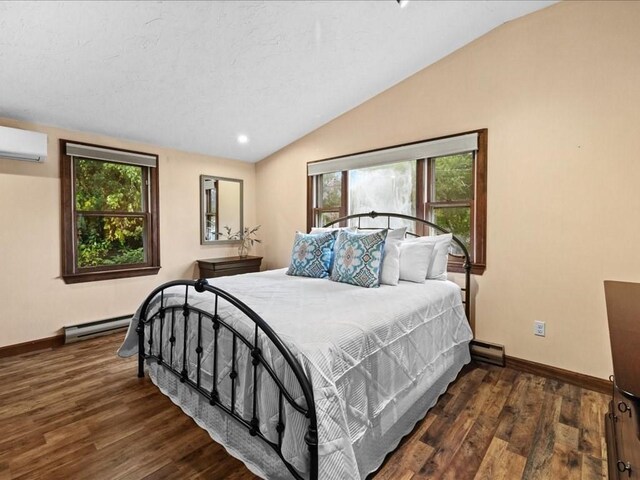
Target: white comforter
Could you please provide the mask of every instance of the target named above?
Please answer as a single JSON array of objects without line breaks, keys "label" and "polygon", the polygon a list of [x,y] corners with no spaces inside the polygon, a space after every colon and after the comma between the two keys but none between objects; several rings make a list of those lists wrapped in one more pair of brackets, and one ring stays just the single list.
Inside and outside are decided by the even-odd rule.
[{"label": "white comforter", "polygon": [[[431,395],[433,402],[446,386],[437,383],[445,371],[452,368],[453,351],[471,340],[472,334],[465,317],[458,286],[449,281],[428,281],[423,284],[403,282],[399,285],[368,289],[326,280],[286,276],[283,270],[212,279],[210,283],[238,297],[266,320],[299,360],[312,381],[319,427],[319,479],[361,479],[379,466],[387,452],[396,445],[400,438],[388,438],[387,432],[400,437],[408,432],[417,418],[404,419],[411,425],[396,425],[435,383],[439,391]],[[235,456],[241,457],[254,472],[266,478],[290,478],[288,472],[275,461],[261,459],[263,455],[274,456],[268,448],[249,450],[238,426],[221,418],[199,397],[151,363],[148,370],[154,382]],[[304,473],[308,462],[306,446],[302,440],[305,429],[304,418],[288,407],[283,452],[290,463]],[[277,388],[265,375],[260,377],[259,415],[261,431],[273,441],[277,441]],[[247,418],[251,418],[251,367],[248,352],[242,347],[239,354],[236,408]],[[226,302],[220,302],[221,317],[252,339],[253,324]],[[229,389],[230,349],[221,348],[218,372],[218,387],[223,401],[230,402]],[[212,337],[210,324],[203,327],[203,386],[211,388]],[[262,345],[263,353],[302,404],[302,397],[278,354]],[[136,315],[119,354],[125,356],[137,353]],[[188,331],[189,376],[195,378],[197,336],[194,328]],[[212,306],[212,295],[192,293],[190,303],[204,309]],[[182,317],[176,316],[176,359],[181,359]],[[176,304],[184,303],[184,287],[176,291],[178,298],[165,300]],[[154,333],[154,353],[157,348],[159,330]],[[469,360],[467,353],[453,375]],[[168,320],[165,324],[165,339],[169,337]],[[385,442],[389,448],[379,448],[379,442]]]}]

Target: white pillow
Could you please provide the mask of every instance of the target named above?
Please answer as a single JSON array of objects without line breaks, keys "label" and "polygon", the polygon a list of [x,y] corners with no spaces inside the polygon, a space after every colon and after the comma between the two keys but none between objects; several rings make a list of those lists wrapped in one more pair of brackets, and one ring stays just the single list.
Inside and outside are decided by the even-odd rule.
[{"label": "white pillow", "polygon": [[409,241],[405,241],[400,244],[399,272],[399,279],[419,283],[424,283],[427,276],[427,272],[433,256],[434,247],[433,243]]},{"label": "white pillow", "polygon": [[407,228],[408,227],[402,227],[395,229],[389,230],[388,229],[387,240],[391,239],[395,240],[404,241]]},{"label": "white pillow", "polygon": [[388,285],[398,285],[400,274],[400,243],[404,240],[407,227],[405,227],[392,230],[388,230],[383,255],[383,259],[380,274],[380,283]]},{"label": "white pillow", "polygon": [[355,233],[357,230],[357,228],[352,226],[348,226],[350,227],[312,227],[311,231],[308,233],[313,234],[317,234],[329,232],[336,232],[336,236],[338,231],[343,230],[344,230],[351,233]]},{"label": "white pillow", "polygon": [[449,233],[443,235],[419,237],[404,241],[407,243],[422,243],[429,244],[434,246],[433,253],[426,276],[427,279],[446,280],[447,278],[447,272],[448,256],[453,234]]},{"label": "white pillow", "polygon": [[401,242],[396,240],[387,240],[385,244],[380,274],[380,284],[384,284],[388,285],[397,286],[400,278],[400,248]]}]

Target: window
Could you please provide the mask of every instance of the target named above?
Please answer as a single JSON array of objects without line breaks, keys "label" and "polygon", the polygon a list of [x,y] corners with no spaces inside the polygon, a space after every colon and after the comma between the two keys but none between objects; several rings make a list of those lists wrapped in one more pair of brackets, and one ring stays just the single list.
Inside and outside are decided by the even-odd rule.
[{"label": "window", "polygon": [[[348,214],[372,211],[399,213],[426,219],[452,232],[464,242],[471,256],[473,273],[481,274],[485,268],[486,206],[486,165],[487,129],[476,131],[309,163],[308,201],[309,205],[308,227],[319,226]],[[451,251],[449,268],[453,271],[462,271],[463,260],[458,246]],[[368,219],[367,227],[386,227],[386,219]],[[413,232],[417,228],[411,222],[404,222]],[[436,234],[428,231],[415,233]]]},{"label": "window", "polygon": [[[471,214],[473,203],[473,175],[474,153],[468,152],[460,154],[427,159],[427,179],[426,184],[427,188],[425,209],[428,220],[452,232],[464,242],[466,247],[470,251],[472,243],[471,239],[473,232],[471,225],[472,218]],[[454,253],[461,255],[460,247],[455,246]]]},{"label": "window", "polygon": [[346,215],[346,210],[342,204],[343,192],[343,187],[346,188],[348,179],[345,172],[334,172],[318,175],[315,184],[315,188],[317,192],[315,198],[317,199],[314,211],[314,215],[318,220],[316,225],[323,225]]},{"label": "window", "polygon": [[349,193],[348,197],[349,213],[365,212],[373,210],[380,212],[386,211],[414,216],[416,212],[416,161],[406,161],[392,164],[349,170]]},{"label": "window", "polygon": [[67,283],[72,283],[155,274],[159,271],[158,191],[157,156],[152,155],[61,140],[62,232],[63,279]]}]

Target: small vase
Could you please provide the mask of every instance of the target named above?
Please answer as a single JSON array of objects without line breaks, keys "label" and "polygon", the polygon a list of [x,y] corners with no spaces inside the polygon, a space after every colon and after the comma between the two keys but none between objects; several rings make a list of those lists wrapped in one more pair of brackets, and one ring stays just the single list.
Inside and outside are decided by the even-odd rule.
[{"label": "small vase", "polygon": [[241,257],[247,257],[249,252],[250,244],[250,239],[241,239],[238,248],[238,256]]}]

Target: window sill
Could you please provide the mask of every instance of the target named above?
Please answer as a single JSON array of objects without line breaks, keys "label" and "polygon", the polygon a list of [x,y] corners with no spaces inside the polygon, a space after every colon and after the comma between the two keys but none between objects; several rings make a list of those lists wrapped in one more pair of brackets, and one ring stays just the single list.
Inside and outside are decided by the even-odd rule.
[{"label": "window sill", "polygon": [[152,267],[146,267],[132,268],[116,270],[112,270],[97,272],[96,271],[79,273],[63,274],[62,278],[66,284],[70,284],[96,281],[114,279],[151,275],[156,275],[161,267],[157,266]]}]

